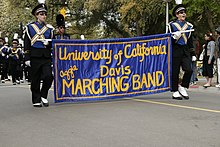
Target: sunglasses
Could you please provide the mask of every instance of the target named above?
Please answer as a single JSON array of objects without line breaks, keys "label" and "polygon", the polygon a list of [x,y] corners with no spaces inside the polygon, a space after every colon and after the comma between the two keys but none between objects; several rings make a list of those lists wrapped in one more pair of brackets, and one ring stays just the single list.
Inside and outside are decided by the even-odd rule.
[{"label": "sunglasses", "polygon": [[62,26],[60,27],[58,28],[60,29],[64,29],[66,28]]},{"label": "sunglasses", "polygon": [[178,14],[183,14],[187,12],[185,11],[182,11],[178,12]]},{"label": "sunglasses", "polygon": [[43,15],[47,16],[47,13],[39,13],[39,15],[43,16]]}]

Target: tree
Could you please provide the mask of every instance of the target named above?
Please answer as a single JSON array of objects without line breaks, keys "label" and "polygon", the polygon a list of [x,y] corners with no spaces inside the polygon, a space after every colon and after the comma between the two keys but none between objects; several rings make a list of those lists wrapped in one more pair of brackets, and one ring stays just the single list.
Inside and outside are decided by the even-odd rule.
[{"label": "tree", "polygon": [[[161,0],[108,0],[110,1],[102,0],[67,0],[63,1],[51,0],[46,2],[48,9],[48,15],[47,22],[56,27],[55,17],[63,6],[68,12],[68,16],[65,18],[69,25],[67,28],[68,33],[72,34],[73,38],[78,38],[82,34],[86,35],[86,38],[92,39],[101,38],[109,38],[128,37],[145,35],[163,33],[165,32],[165,3]],[[205,32],[210,31],[214,32],[215,28],[220,24],[220,8],[219,10],[220,0],[213,0],[208,2],[205,0],[183,0],[183,4],[187,4],[187,19],[194,24],[196,30],[195,34],[201,38]],[[2,12],[0,15],[0,27],[1,31],[12,36],[15,32],[19,32],[19,25],[21,22],[25,25],[30,22],[34,21],[31,11],[37,4],[36,0],[25,0],[21,1],[13,0],[0,0],[0,5]],[[169,3],[170,13],[172,15],[172,10],[176,5],[174,0]]]}]

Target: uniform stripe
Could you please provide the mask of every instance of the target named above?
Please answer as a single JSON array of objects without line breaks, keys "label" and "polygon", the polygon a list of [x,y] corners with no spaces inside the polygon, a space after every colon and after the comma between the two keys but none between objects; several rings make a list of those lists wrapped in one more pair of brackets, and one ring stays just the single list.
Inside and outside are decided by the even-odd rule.
[{"label": "uniform stripe", "polygon": [[36,24],[31,24],[31,25],[35,31],[36,33],[31,39],[31,45],[32,45],[39,39],[43,39],[44,41],[45,38],[43,34],[49,29],[45,26],[41,29],[40,30]]}]

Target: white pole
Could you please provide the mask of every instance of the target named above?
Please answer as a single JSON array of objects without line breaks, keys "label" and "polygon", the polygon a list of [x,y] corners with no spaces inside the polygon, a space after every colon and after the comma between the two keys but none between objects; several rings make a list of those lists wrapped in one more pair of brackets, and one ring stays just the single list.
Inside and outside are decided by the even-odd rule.
[{"label": "white pole", "polygon": [[193,29],[190,30],[180,31],[173,32],[172,34],[175,34],[177,32],[183,33],[192,32],[195,30]]},{"label": "white pole", "polygon": [[166,4],[166,33],[168,33],[168,29],[169,17],[169,5],[167,1]]},{"label": "white pole", "polygon": [[52,39],[37,39],[37,41],[52,41]]}]

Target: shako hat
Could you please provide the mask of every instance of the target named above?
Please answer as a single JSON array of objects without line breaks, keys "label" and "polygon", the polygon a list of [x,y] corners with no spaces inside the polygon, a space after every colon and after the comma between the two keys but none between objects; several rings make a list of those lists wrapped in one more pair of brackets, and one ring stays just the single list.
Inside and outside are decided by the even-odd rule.
[{"label": "shako hat", "polygon": [[58,14],[56,17],[56,21],[57,27],[63,26],[64,27],[65,27],[65,23],[64,16],[62,14]]},{"label": "shako hat", "polygon": [[39,3],[32,11],[32,15],[34,15],[40,12],[47,12],[47,6],[45,4],[45,0],[38,0],[38,4]]},{"label": "shako hat", "polygon": [[177,13],[183,10],[186,11],[186,9],[184,5],[182,4],[180,4],[176,6],[173,10],[173,16],[177,17],[176,16],[176,12]]}]

